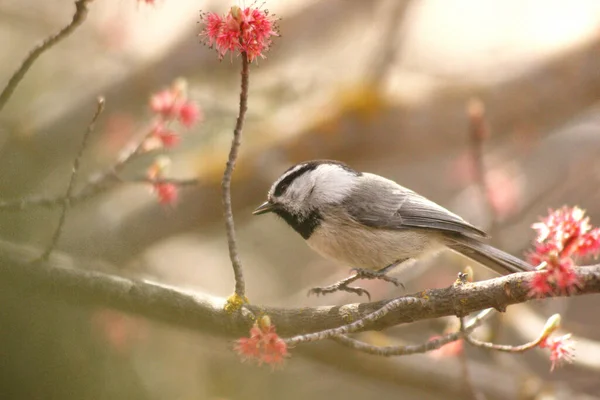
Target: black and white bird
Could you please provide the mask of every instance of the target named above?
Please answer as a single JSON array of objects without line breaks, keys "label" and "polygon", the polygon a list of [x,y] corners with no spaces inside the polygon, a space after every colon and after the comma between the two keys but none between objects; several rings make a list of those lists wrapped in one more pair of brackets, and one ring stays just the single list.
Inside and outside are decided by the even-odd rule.
[{"label": "black and white bird", "polygon": [[486,233],[470,224],[459,216],[409,189],[376,174],[356,171],[344,163],[330,160],[315,160],[297,164],[285,171],[273,184],[269,190],[267,200],[254,211],[255,215],[272,212],[278,215],[303,237],[311,248],[326,258],[354,267],[367,270],[381,270],[411,259],[419,259],[446,248],[456,251],[502,274],[532,270],[532,266],[509,254],[483,242],[487,237]]}]

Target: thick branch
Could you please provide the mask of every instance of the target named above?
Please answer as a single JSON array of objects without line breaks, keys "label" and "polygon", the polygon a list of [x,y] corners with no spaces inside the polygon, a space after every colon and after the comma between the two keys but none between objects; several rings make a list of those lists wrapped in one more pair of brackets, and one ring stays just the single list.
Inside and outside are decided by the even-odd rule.
[{"label": "thick branch", "polygon": [[[250,323],[241,313],[228,313],[224,311],[225,299],[211,296],[202,293],[187,291],[147,281],[128,279],[104,273],[96,270],[117,270],[116,267],[94,261],[77,260],[56,252],[44,263],[30,263],[40,251],[0,241],[0,284],[16,285],[27,291],[47,294],[74,304],[92,306],[106,306],[189,329],[232,337],[247,335]],[[360,330],[377,330],[408,322],[454,315],[461,316],[488,308],[504,309],[509,305],[528,301],[527,293],[529,283],[535,272],[515,274],[480,282],[424,291],[406,296],[423,300],[410,302]],[[286,337],[339,327],[361,318],[383,307],[389,300],[379,302],[289,309],[249,305],[249,309],[257,315],[268,313],[281,336]],[[600,293],[600,265],[577,268],[577,275],[582,285],[576,295]]]}]

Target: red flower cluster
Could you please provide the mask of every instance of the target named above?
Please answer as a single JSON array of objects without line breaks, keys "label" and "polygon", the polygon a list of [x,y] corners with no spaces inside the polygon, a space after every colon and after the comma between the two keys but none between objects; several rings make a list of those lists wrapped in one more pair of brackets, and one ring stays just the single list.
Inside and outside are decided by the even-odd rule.
[{"label": "red flower cluster", "polygon": [[545,338],[539,345],[540,348],[548,348],[550,351],[551,371],[552,371],[563,362],[572,363],[574,358],[574,349],[573,342],[571,339],[571,334],[567,334],[559,337],[549,338]]},{"label": "red flower cluster", "polygon": [[235,350],[245,359],[249,359],[256,360],[260,366],[265,363],[274,366],[281,365],[288,355],[287,344],[275,333],[275,327],[272,325],[268,316],[264,316],[250,328],[250,337],[236,340]]},{"label": "red flower cluster", "polygon": [[186,83],[182,80],[177,81],[169,88],[152,95],[150,99],[150,108],[153,113],[157,115],[158,119],[155,125],[155,130],[158,136],[166,131],[165,126],[174,121],[177,120],[187,128],[194,126],[201,118],[201,114],[197,105],[187,99],[186,88]]},{"label": "red flower cluster", "polygon": [[564,207],[550,213],[548,217],[531,226],[538,231],[537,241],[534,249],[528,256],[530,262],[534,265],[545,265],[543,269],[533,278],[530,290],[531,297],[541,297],[553,293],[555,289],[563,293],[569,293],[576,289],[579,285],[574,268],[575,264],[574,257],[580,257],[592,255],[597,255],[600,251],[600,228],[592,229],[589,223],[589,218],[584,216],[585,212],[581,209],[576,207],[572,208]]},{"label": "red flower cluster", "polygon": [[170,164],[170,160],[165,157],[158,157],[149,168],[147,172],[147,178],[153,181],[158,180],[160,181],[152,184],[152,188],[158,199],[158,202],[162,205],[176,204],[178,197],[178,188],[174,183],[168,182],[160,182],[161,179],[164,179],[166,170]]},{"label": "red flower cluster", "polygon": [[229,51],[233,53],[237,51],[247,54],[248,60],[251,62],[260,56],[264,58],[264,54],[269,48],[271,44],[271,36],[278,36],[276,21],[268,12],[249,7],[242,9],[234,5],[224,17],[214,13],[205,13],[200,16],[205,22],[205,26],[199,35],[203,38],[203,41],[211,47],[215,47],[221,59]]},{"label": "red flower cluster", "polygon": [[[169,87],[151,96],[149,104],[151,110],[156,117],[152,127],[144,142],[144,150],[150,150],[160,148],[172,148],[180,143],[180,135],[175,129],[171,128],[172,123],[178,122],[189,129],[201,120],[201,112],[197,105],[187,98],[186,81],[178,80]],[[177,187],[174,183],[156,182],[152,186],[160,204],[166,205],[176,203],[178,195]],[[169,163],[167,159],[163,158],[155,161],[147,171],[147,175],[150,180],[159,180],[164,179],[166,169]]]}]

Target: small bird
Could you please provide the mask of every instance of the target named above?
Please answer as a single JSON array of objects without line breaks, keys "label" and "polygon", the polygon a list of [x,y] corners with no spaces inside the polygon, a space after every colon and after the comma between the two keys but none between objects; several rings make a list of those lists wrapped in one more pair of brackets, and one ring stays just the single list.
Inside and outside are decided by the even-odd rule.
[{"label": "small bird", "polygon": [[306,240],[311,248],[326,258],[355,267],[356,275],[328,287],[312,289],[312,293],[323,294],[340,290],[369,295],[364,289],[351,287],[347,284],[360,278],[373,279],[382,279],[398,284],[396,280],[385,275],[391,268],[409,260],[418,260],[447,247],[502,274],[534,270],[531,265],[503,251],[482,242],[488,235],[452,212],[393,181],[372,173],[358,172],[342,162],[330,160],[314,160],[296,164],[283,173],[273,184],[268,193],[267,201],[254,210],[254,215],[272,212],[279,216]]}]

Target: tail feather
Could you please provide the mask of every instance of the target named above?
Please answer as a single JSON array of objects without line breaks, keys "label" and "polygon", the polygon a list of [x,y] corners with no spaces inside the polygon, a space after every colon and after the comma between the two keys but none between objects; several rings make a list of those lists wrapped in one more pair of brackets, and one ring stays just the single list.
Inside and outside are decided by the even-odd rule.
[{"label": "tail feather", "polygon": [[528,263],[501,250],[472,238],[464,236],[448,244],[448,247],[464,255],[501,274],[505,275],[511,273],[529,271],[536,269]]}]

